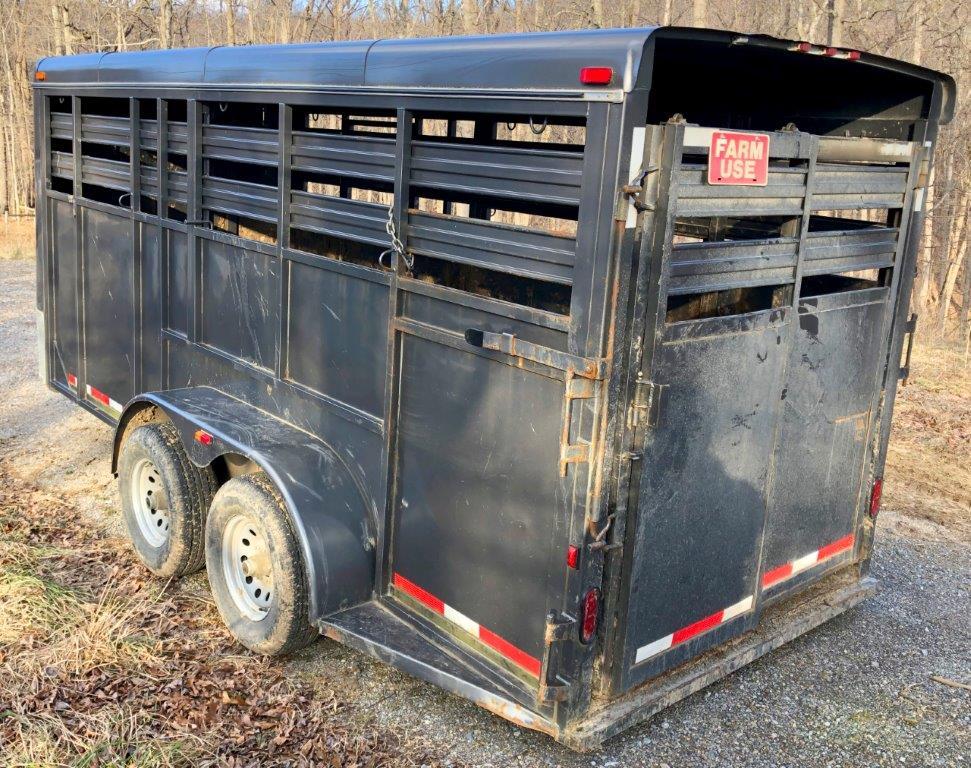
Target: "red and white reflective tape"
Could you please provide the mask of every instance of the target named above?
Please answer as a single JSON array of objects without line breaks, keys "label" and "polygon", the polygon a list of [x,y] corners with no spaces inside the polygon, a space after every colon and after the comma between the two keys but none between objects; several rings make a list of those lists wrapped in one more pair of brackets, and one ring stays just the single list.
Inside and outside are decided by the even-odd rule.
[{"label": "red and white reflective tape", "polygon": [[120,415],[123,408],[122,404],[115,401],[106,394],[95,388],[90,385],[86,385],[86,389],[88,396],[110,411]]},{"label": "red and white reflective tape", "polygon": [[405,593],[428,608],[441,615],[532,675],[538,677],[541,669],[541,662],[463,614],[398,573],[393,574],[393,586]]},{"label": "red and white reflective tape", "polygon": [[806,555],[765,572],[762,578],[762,588],[766,589],[774,586],[818,564],[852,548],[856,537],[851,533]]},{"label": "red and white reflective tape", "polygon": [[74,389],[77,389],[78,383],[77,377],[70,373],[66,373],[66,379],[68,386]]},{"label": "red and white reflective tape", "polygon": [[635,664],[645,661],[679,644],[683,643],[751,610],[754,603],[754,596],[749,596],[723,610],[717,612],[637,649],[635,657]]}]

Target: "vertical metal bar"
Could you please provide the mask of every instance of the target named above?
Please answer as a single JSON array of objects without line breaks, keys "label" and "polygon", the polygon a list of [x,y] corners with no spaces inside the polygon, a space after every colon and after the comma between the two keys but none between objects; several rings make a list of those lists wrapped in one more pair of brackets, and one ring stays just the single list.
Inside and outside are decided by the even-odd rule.
[{"label": "vertical metal bar", "polygon": [[37,263],[37,308],[44,313],[44,348],[47,384],[54,379],[53,350],[56,329],[54,295],[54,279],[50,205],[48,193],[51,176],[51,121],[50,98],[35,89],[35,128],[38,137],[43,137],[43,143],[35,139],[36,173],[36,210],[35,214]]},{"label": "vertical metal bar", "polygon": [[158,179],[157,196],[157,214],[161,220],[167,217],[168,209],[168,101],[164,99],[157,99],[156,113],[157,117],[157,151],[156,155]]},{"label": "vertical metal bar", "polygon": [[161,301],[160,314],[160,326],[163,331],[161,340],[162,348],[160,377],[162,388],[168,387],[168,350],[169,342],[165,336],[164,330],[170,326],[169,308],[170,304],[169,295],[170,270],[169,247],[170,232],[163,225],[168,213],[168,103],[166,99],[158,98],[156,102],[157,141],[156,146],[157,189],[156,206],[156,239],[159,264],[160,283],[158,295]]},{"label": "vertical metal bar", "polygon": [[132,333],[133,355],[133,369],[132,373],[133,395],[142,392],[143,364],[143,347],[142,343],[144,298],[142,292],[142,252],[140,236],[141,225],[136,215],[141,209],[140,180],[140,103],[138,98],[130,97],[129,105],[130,141],[129,145],[130,159],[130,228],[132,240],[132,270],[133,324]]},{"label": "vertical metal bar", "polygon": [[[395,330],[395,322],[399,313],[399,276],[404,273],[404,265],[399,263],[398,255],[393,253],[389,295],[388,360],[385,393],[384,442],[381,467],[383,484],[386,489],[384,513],[378,534],[375,581],[375,590],[381,594],[387,590],[392,557],[395,521],[397,433],[398,390],[401,349],[401,334]],[[399,238],[406,248],[408,243],[407,218],[410,188],[411,148],[413,129],[413,113],[400,107],[397,111],[397,128],[395,152],[394,198],[392,205],[392,215]]]},{"label": "vertical metal bar", "polygon": [[84,347],[84,282],[83,239],[82,214],[80,206],[83,191],[82,164],[81,97],[72,96],[72,111],[73,193],[72,206],[74,217],[74,236],[76,267],[75,297],[77,328],[77,350],[78,370],[76,374],[78,383],[77,390],[79,399],[85,398],[87,380]]},{"label": "vertical metal bar", "polygon": [[286,373],[286,356],[289,345],[288,340],[289,318],[289,277],[290,265],[284,253],[290,247],[290,210],[292,134],[293,111],[291,106],[281,102],[278,106],[278,214],[277,237],[279,318],[277,330],[275,372],[277,378],[283,378]]},{"label": "vertical metal bar", "polygon": [[[197,99],[190,99],[187,103],[187,222],[199,222],[202,217],[202,185],[203,161],[201,149],[202,141],[202,119],[204,115],[204,108]],[[190,278],[189,282],[191,315],[188,331],[190,341],[195,343],[200,341],[202,329],[202,290],[201,279],[202,269],[196,224],[190,223],[187,229],[187,249]]]}]

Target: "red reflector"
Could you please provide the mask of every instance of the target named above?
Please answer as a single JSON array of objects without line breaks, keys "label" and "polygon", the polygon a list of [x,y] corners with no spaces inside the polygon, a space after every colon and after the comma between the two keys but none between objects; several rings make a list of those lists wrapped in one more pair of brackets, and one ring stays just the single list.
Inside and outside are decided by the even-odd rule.
[{"label": "red reflector", "polygon": [[791,49],[800,52],[810,52],[812,49],[812,44],[808,42],[799,42]]},{"label": "red reflector", "polygon": [[567,553],[567,564],[570,569],[578,569],[579,553],[579,547],[573,545],[569,545]]},{"label": "red reflector", "polygon": [[824,49],[824,54],[828,56],[835,56],[840,52],[838,48],[832,47],[828,47]]},{"label": "red reflector", "polygon": [[194,439],[201,444],[207,446],[212,444],[213,440],[213,436],[209,433],[205,431],[200,429],[194,433]]},{"label": "red reflector", "polygon": [[878,477],[874,481],[871,493],[869,512],[871,518],[876,518],[878,514],[880,507],[882,495],[883,479]]},{"label": "red reflector", "polygon": [[580,638],[583,643],[588,643],[592,639],[596,632],[599,620],[599,611],[600,589],[594,588],[588,591],[583,599],[581,614],[581,621]]},{"label": "red reflector", "polygon": [[847,52],[847,58],[854,61],[859,60],[861,56],[861,51],[851,50]]},{"label": "red reflector", "polygon": [[585,67],[581,68],[579,78],[581,83],[587,85],[606,85],[610,83],[613,77],[613,71],[611,67]]}]

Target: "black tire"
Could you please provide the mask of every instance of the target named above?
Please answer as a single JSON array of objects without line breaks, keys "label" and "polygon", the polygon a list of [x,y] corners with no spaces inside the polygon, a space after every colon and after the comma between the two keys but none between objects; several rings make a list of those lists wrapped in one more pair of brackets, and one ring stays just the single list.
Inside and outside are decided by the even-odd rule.
[{"label": "black tire", "polygon": [[[209,507],[218,484],[211,467],[199,469],[189,460],[177,430],[170,423],[154,423],[137,427],[127,437],[121,448],[118,463],[118,475],[123,515],[130,539],[140,560],[156,575],[167,578],[184,576],[200,570],[205,562],[205,522]],[[134,491],[138,487],[135,473],[144,471],[146,461],[154,468],[152,486],[160,484],[167,510],[167,520],[154,519],[160,530],[160,536],[145,532],[146,511],[137,509]]]},{"label": "black tire", "polygon": [[[216,605],[226,625],[236,640],[249,649],[260,654],[274,656],[289,654],[308,645],[320,635],[309,621],[309,588],[303,558],[283,500],[273,483],[264,473],[259,472],[228,480],[219,490],[210,509],[206,530],[206,552],[207,572]],[[251,570],[246,570],[239,561],[246,561],[248,552],[252,554]],[[260,584],[269,591],[260,592]]]}]

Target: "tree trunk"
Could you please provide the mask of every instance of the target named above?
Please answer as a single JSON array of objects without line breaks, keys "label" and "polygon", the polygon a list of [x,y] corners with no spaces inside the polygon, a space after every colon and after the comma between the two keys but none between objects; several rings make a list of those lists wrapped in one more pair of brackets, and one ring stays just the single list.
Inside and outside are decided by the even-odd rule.
[{"label": "tree trunk", "polygon": [[706,27],[708,23],[708,4],[707,0],[693,0],[692,13],[692,22],[694,27]]},{"label": "tree trunk", "polygon": [[163,49],[170,49],[172,46],[173,21],[172,14],[172,0],[160,0],[159,27],[159,47]]},{"label": "tree trunk", "polygon": [[964,192],[959,198],[958,213],[954,225],[953,235],[950,239],[952,244],[952,249],[956,251],[954,258],[949,261],[941,291],[939,309],[939,332],[942,337],[946,335],[948,313],[954,290],[967,247],[967,240],[964,236],[968,214],[969,194]]},{"label": "tree trunk", "polygon": [[236,24],[236,17],[237,9],[236,0],[225,0],[226,30],[227,44],[234,46],[237,44]]}]

